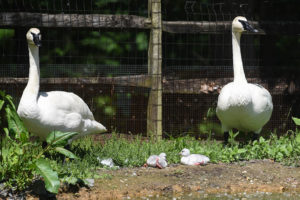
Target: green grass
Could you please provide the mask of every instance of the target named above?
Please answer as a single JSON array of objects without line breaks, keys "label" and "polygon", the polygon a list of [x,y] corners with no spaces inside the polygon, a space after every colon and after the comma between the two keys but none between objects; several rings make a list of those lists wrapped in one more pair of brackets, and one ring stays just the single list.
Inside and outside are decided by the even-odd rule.
[{"label": "green grass", "polygon": [[215,140],[196,140],[195,138],[187,136],[186,137],[174,138],[167,140],[162,140],[157,142],[143,141],[138,136],[133,142],[122,138],[118,138],[116,134],[103,145],[92,142],[90,138],[76,142],[72,147],[75,154],[80,157],[88,160],[92,163],[95,163],[97,157],[104,158],[112,158],[117,165],[124,167],[131,167],[140,166],[144,164],[149,155],[165,152],[169,163],[179,163],[180,159],[179,152],[184,148],[190,149],[192,153],[198,153],[206,155],[210,158],[212,163],[225,162],[233,162],[242,160],[259,159],[273,159],[279,162],[285,161],[285,159],[297,159],[300,155],[300,133],[291,131],[280,138],[272,134],[268,140],[261,137],[258,141],[251,142],[243,145],[233,140],[229,145],[225,146],[220,142]]},{"label": "green grass", "polygon": [[[53,170],[57,172],[61,181],[75,184],[79,180],[83,180],[87,178],[106,178],[105,174],[100,174],[96,171],[104,166],[100,164],[98,159],[112,158],[115,164],[121,167],[140,167],[145,163],[149,155],[156,154],[163,152],[167,153],[167,159],[169,164],[181,162],[178,153],[184,148],[189,148],[192,153],[198,153],[206,155],[210,158],[212,163],[225,162],[225,163],[255,159],[273,159],[284,164],[291,165],[297,165],[300,157],[300,134],[297,130],[296,132],[291,131],[280,138],[272,134],[268,140],[261,137],[258,141],[241,145],[232,138],[231,143],[225,147],[220,141],[210,140],[198,140],[188,136],[163,140],[156,142],[142,140],[140,137],[130,141],[126,139],[118,137],[116,133],[103,144],[92,141],[91,137],[87,137],[83,139],[74,142],[71,147],[71,151],[80,159],[68,159],[64,161],[64,157],[55,151],[51,152],[45,157],[50,163]],[[14,155],[16,159],[14,163],[6,163],[5,168],[5,173],[10,174],[10,177],[6,176],[7,186],[11,187],[16,186],[21,190],[28,186],[33,179],[33,175],[26,174],[26,169],[22,170],[22,175],[14,170],[28,167],[24,161],[34,154],[38,154],[40,150],[40,145],[31,145],[31,149],[21,157]],[[5,149],[11,148],[9,143],[6,143]]]},{"label": "green grass", "polygon": [[167,159],[169,164],[181,162],[178,153],[184,148],[189,148],[192,153],[198,153],[206,155],[210,158],[212,163],[225,162],[225,163],[255,159],[270,159],[290,165],[297,165],[300,157],[300,132],[290,132],[279,138],[275,135],[271,135],[270,139],[265,139],[261,137],[258,141],[246,144],[240,144],[231,137],[231,143],[225,147],[221,142],[213,140],[198,140],[189,136],[158,141],[159,142],[144,141],[139,137],[130,141],[126,139],[118,137],[116,133],[103,144],[93,142],[90,137],[85,138],[74,142],[71,149],[80,159],[76,160],[70,160],[64,163],[63,161],[57,162],[56,169],[61,176],[69,177],[73,176],[82,179],[87,178],[97,178],[98,175],[95,177],[97,169],[103,167],[99,162],[97,158],[112,158],[115,164],[121,167],[140,167],[145,163],[149,155],[156,154],[163,152],[167,153]]}]

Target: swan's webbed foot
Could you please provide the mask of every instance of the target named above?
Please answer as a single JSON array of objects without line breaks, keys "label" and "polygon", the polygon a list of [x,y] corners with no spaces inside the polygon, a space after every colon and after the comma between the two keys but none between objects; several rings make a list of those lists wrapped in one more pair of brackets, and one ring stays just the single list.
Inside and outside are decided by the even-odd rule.
[{"label": "swan's webbed foot", "polygon": [[194,165],[203,165],[204,163],[204,161],[200,161],[202,162],[195,163]]},{"label": "swan's webbed foot", "polygon": [[159,164],[159,158],[157,158],[156,161],[156,166],[160,169],[164,168]]}]

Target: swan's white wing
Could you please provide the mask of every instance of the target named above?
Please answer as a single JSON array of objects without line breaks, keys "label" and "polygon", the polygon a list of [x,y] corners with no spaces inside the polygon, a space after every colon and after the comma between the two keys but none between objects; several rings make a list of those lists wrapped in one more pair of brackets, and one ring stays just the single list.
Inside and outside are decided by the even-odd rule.
[{"label": "swan's white wing", "polygon": [[265,88],[257,86],[256,84],[249,84],[251,90],[252,96],[252,106],[253,104],[252,113],[252,119],[251,117],[248,121],[249,124],[250,122],[252,126],[256,128],[256,130],[253,130],[259,132],[264,125],[268,122],[271,117],[273,109],[273,107],[272,98],[270,94]]},{"label": "swan's white wing", "polygon": [[205,163],[209,162],[209,158],[206,156],[198,154],[191,154],[190,156],[190,160],[192,161],[189,161],[193,164],[200,164],[198,163],[203,164],[207,164]]},{"label": "swan's white wing", "polygon": [[249,87],[252,93],[252,100],[254,107],[254,112],[257,113],[268,112],[273,110],[273,108],[272,97],[268,90],[267,90],[263,87],[257,84],[249,84]]},{"label": "swan's white wing", "polygon": [[86,103],[78,96],[73,93],[61,91],[52,91],[50,92],[43,92],[39,93],[38,101],[38,105],[41,110],[47,113],[47,111],[51,111],[52,110],[59,113],[59,112],[63,112],[65,114],[75,113],[80,114],[83,119],[89,119],[94,120],[94,117],[92,113]]},{"label": "swan's white wing", "polygon": [[33,119],[25,120],[30,131],[44,139],[45,139],[50,132],[54,130],[57,130],[65,132],[78,132],[79,134],[72,139],[76,139],[85,135],[98,133],[105,132],[106,128],[101,124],[95,121],[92,113],[85,102],[81,98],[76,95],[72,93],[60,91],[53,91],[51,92],[44,92],[40,93],[37,101],[38,105],[38,109],[39,113],[37,118]]}]

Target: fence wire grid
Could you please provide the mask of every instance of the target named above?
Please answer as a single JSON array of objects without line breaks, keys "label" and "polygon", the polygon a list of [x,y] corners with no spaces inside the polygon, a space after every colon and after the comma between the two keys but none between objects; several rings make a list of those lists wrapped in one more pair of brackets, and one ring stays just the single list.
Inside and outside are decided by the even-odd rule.
[{"label": "fence wire grid", "polygon": [[[111,131],[115,130],[120,133],[147,134],[147,109],[150,89],[147,85],[149,37],[150,31],[147,22],[148,12],[148,1],[129,0],[106,0],[74,1],[64,0],[48,1],[44,0],[14,1],[2,0],[0,8],[0,89],[13,96],[17,105],[24,89],[29,68],[27,42],[24,36],[30,27],[40,27],[43,45],[40,49],[41,91],[62,90],[76,93],[88,104],[96,119],[103,124]],[[248,34],[242,35],[241,48],[246,77],[249,81],[261,84],[272,93],[274,108],[272,118],[263,131],[281,133],[294,127],[291,121],[291,116],[300,116],[299,96],[300,52],[299,23],[300,19],[298,2],[291,0],[284,1],[216,0],[192,0],[180,1],[167,0],[162,2],[161,10],[163,30],[162,37],[162,124],[164,136],[190,134],[200,137],[206,137],[212,133],[216,139],[221,137],[220,124],[215,115],[215,110],[219,89],[233,77],[230,23],[238,15],[244,16],[262,31],[259,35]],[[199,26],[207,27],[200,30]]]}]

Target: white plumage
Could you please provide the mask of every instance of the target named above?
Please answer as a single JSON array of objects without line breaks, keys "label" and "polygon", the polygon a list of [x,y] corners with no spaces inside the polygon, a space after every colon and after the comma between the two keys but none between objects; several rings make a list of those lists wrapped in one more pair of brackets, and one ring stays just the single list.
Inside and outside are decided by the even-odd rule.
[{"label": "white plumage", "polygon": [[200,154],[190,154],[190,150],[185,148],[179,153],[182,156],[181,161],[182,164],[187,165],[203,165],[207,164],[210,160],[208,157]]},{"label": "white plumage", "polygon": [[164,153],[162,153],[158,155],[152,155],[147,159],[146,166],[154,167],[163,168],[167,167],[166,154]]},{"label": "white plumage", "polygon": [[234,128],[242,131],[249,132],[251,131],[259,134],[262,128],[269,120],[271,116],[273,108],[272,98],[269,92],[261,86],[257,84],[252,84],[247,82],[244,72],[240,49],[240,39],[242,32],[246,30],[254,32],[257,32],[247,21],[245,17],[237,17],[233,20],[232,27],[232,38],[233,58],[234,80],[233,82],[229,83],[223,87],[218,98],[218,101],[216,113],[222,125],[222,129],[225,133]]},{"label": "white plumage", "polygon": [[39,81],[40,77],[39,62],[39,48],[41,39],[41,35],[39,29],[31,28],[26,35],[28,43],[30,68],[29,71],[29,77],[27,85],[24,90],[17,111],[28,130],[35,135],[39,136],[43,140],[45,140],[48,134],[53,131],[72,132],[77,132],[80,133],[71,140],[90,134],[106,132],[106,128],[95,120],[92,113],[85,102],[78,96],[72,93],[61,91],[39,92]]}]

